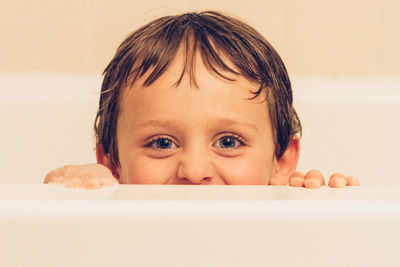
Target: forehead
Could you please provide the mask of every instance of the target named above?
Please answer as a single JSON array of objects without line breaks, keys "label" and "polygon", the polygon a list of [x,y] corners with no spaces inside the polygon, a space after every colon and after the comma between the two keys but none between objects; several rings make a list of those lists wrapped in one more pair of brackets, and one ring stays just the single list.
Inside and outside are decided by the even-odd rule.
[{"label": "forehead", "polygon": [[120,114],[119,118],[123,121],[128,118],[132,122],[138,123],[156,118],[205,121],[214,118],[225,118],[231,120],[239,120],[262,126],[269,125],[269,118],[267,104],[264,100],[264,96],[260,95],[254,99],[250,99],[255,95],[251,93],[259,90],[259,85],[248,80],[240,75],[236,75],[230,72],[222,72],[228,79],[219,76],[204,64],[199,53],[194,58],[195,61],[193,71],[193,75],[195,83],[188,73],[184,73],[182,80],[178,85],[176,83],[180,78],[185,65],[185,60],[182,53],[178,53],[177,57],[173,60],[171,64],[163,74],[149,86],[143,86],[143,81],[147,78],[148,74],[144,75],[133,83],[132,86],[125,88],[122,93],[120,101]]}]

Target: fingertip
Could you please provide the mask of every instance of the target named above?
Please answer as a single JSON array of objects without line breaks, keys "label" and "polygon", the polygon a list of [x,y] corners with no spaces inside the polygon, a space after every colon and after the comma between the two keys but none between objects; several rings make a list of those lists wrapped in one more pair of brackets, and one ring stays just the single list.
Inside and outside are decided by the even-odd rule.
[{"label": "fingertip", "polygon": [[48,183],[50,178],[49,177],[50,173],[48,173],[44,178],[43,183],[46,184]]},{"label": "fingertip", "polygon": [[56,176],[56,174],[57,170],[54,170],[50,172],[45,176],[43,183],[46,184],[47,184],[53,181],[55,176]]},{"label": "fingertip", "polygon": [[338,177],[345,178],[345,177],[342,173],[338,172],[336,172],[332,174],[331,177]]},{"label": "fingertip", "polygon": [[295,187],[303,187],[304,185],[304,179],[297,177],[290,179],[289,184],[290,186]]},{"label": "fingertip", "polygon": [[[305,181],[309,180],[310,178],[310,182],[307,182],[307,184],[316,186],[319,185],[318,187],[320,187],[323,185],[325,185],[324,177],[321,171],[314,169],[309,171],[308,171],[305,177]],[[314,180],[316,181],[311,181]],[[314,188],[316,187],[311,187]]]},{"label": "fingertip", "polygon": [[305,179],[304,184],[305,187],[308,188],[313,189],[320,188],[322,185],[322,183],[320,179],[318,178],[307,178],[309,179]]},{"label": "fingertip", "polygon": [[295,187],[303,187],[304,185],[305,174],[302,172],[296,172],[290,177],[289,181],[289,185]]},{"label": "fingertip", "polygon": [[321,172],[322,171],[320,171],[316,169],[311,169],[313,170],[309,170],[306,175],[306,179],[308,177],[316,177],[323,176]]},{"label": "fingertip", "polygon": [[347,176],[349,177],[346,177],[347,182],[347,186],[360,186],[360,184],[359,180],[352,176]]},{"label": "fingertip", "polygon": [[336,188],[342,188],[347,186],[347,181],[344,175],[340,173],[335,173],[330,176],[329,183],[328,185],[331,187]]}]

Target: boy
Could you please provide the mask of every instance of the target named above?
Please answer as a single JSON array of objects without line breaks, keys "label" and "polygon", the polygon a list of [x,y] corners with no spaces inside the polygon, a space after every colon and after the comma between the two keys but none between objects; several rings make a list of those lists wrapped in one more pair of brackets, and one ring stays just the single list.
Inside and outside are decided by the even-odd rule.
[{"label": "boy", "polygon": [[[324,184],[324,178],[318,170],[312,170],[306,174],[295,172],[299,156],[300,144],[297,134],[301,134],[301,124],[292,103],[291,84],[283,62],[271,45],[255,30],[242,22],[215,12],[200,12],[160,18],[147,24],[130,35],[120,46],[115,56],[105,70],[98,112],[95,123],[97,165],[67,166],[51,172],[45,177],[45,182],[62,183],[70,187],[96,188],[116,183],[151,184],[188,184],[287,185],[317,188]],[[359,184],[355,178],[336,173],[331,176],[329,186],[336,187]]]}]

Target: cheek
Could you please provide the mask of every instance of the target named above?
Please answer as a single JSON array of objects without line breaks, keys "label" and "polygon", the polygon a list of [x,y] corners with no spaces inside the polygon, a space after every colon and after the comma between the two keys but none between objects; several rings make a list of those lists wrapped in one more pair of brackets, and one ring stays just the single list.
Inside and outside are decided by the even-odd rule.
[{"label": "cheek", "polygon": [[225,180],[227,184],[234,185],[264,185],[268,184],[269,178],[271,174],[272,170],[272,161],[265,158],[254,158],[250,157],[245,159],[236,158],[238,159],[226,159],[225,162],[220,162],[217,167],[219,173],[221,177]]},{"label": "cheek", "polygon": [[128,184],[164,184],[174,175],[174,171],[173,164],[169,164],[168,161],[162,160],[153,159],[148,157],[142,156],[133,156],[126,160],[121,160],[120,175],[121,183]]}]

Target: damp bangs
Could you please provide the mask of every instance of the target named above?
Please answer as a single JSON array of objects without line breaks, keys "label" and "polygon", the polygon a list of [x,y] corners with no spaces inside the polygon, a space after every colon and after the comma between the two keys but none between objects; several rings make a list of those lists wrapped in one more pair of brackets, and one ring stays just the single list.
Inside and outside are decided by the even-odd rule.
[{"label": "damp bangs", "polygon": [[176,57],[181,48],[184,54],[184,64],[179,78],[174,85],[178,86],[187,72],[191,83],[197,86],[195,74],[195,57],[198,52],[204,64],[208,69],[224,79],[231,81],[235,79],[222,73],[227,72],[236,75],[242,75],[249,80],[260,84],[260,89],[254,93],[256,98],[265,87],[270,85],[270,79],[264,75],[269,73],[268,68],[264,63],[268,45],[260,45],[265,40],[260,40],[260,36],[254,36],[254,30],[237,20],[225,19],[222,15],[211,12],[204,12],[199,14],[195,13],[184,14],[178,18],[173,16],[161,18],[144,26],[135,32],[122,43],[117,52],[120,56],[112,61],[103,73],[113,72],[113,80],[118,82],[113,89],[126,85],[129,81],[131,85],[145,74],[148,74],[142,86],[149,86],[159,78],[168,68]]}]

